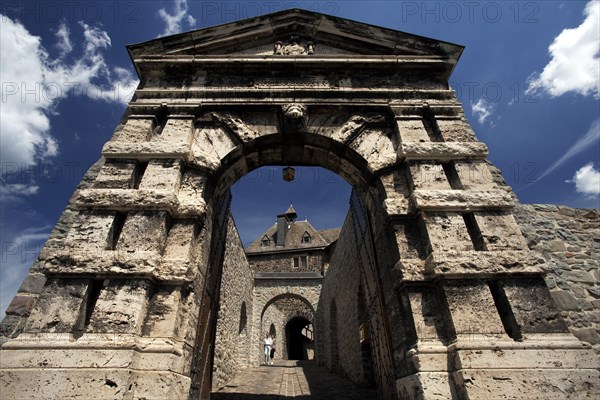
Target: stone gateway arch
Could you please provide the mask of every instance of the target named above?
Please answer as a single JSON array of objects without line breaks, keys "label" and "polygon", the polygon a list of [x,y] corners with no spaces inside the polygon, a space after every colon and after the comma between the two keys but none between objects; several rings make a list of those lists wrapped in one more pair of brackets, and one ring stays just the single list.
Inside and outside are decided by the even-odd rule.
[{"label": "stone gateway arch", "polygon": [[[317,165],[335,172],[353,186],[350,209],[337,245],[345,251],[334,253],[315,312],[315,360],[335,371],[351,371],[342,325],[361,318],[361,335],[368,331],[373,378],[382,399],[598,398],[600,377],[596,354],[571,334],[557,310],[543,277],[547,260],[529,248],[512,213],[516,199],[495,168],[486,161],[487,147],[476,138],[448,81],[462,51],[462,46],[303,10],[290,10],[158,39],[127,47],[141,82],[111,140],[103,148],[101,158],[85,176],[20,289],[2,323],[1,390],[3,398],[210,399],[212,367],[222,271],[234,226],[229,219],[230,186],[248,172],[265,165]],[[250,304],[244,311],[244,322],[261,320],[252,313]]]}]

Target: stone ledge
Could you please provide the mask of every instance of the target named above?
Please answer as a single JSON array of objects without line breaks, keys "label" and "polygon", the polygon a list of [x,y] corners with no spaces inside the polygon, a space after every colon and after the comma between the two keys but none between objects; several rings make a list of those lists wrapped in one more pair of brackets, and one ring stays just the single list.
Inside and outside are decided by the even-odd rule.
[{"label": "stone ledge", "polygon": [[509,192],[502,190],[415,190],[409,199],[413,209],[418,209],[430,211],[464,211],[510,209],[514,207],[515,203]]},{"label": "stone ledge", "polygon": [[161,259],[161,255],[157,252],[149,251],[138,251],[132,252],[94,248],[84,249],[63,247],[65,248],[44,248],[40,254],[39,259],[44,263],[39,267],[42,273],[54,275],[100,276],[109,277],[114,276],[143,278],[164,283],[178,284],[192,282],[193,278],[189,260],[179,260]]},{"label": "stone ledge", "polygon": [[302,279],[322,279],[324,276],[317,272],[257,272],[253,275],[255,279],[285,279],[289,280]]},{"label": "stone ledge", "polygon": [[7,350],[44,349],[79,349],[81,348],[92,349],[90,348],[108,350],[121,349],[130,349],[142,352],[171,353],[178,355],[184,354],[176,347],[179,344],[183,345],[184,342],[171,338],[157,338],[141,337],[134,334],[112,333],[87,333],[77,339],[75,339],[71,333],[56,333],[45,332],[41,333],[22,333],[19,337],[8,342],[2,347],[2,351]]},{"label": "stone ledge", "polygon": [[543,275],[543,270],[541,266],[543,262],[535,252],[518,250],[507,250],[498,251],[472,251],[468,252],[464,251],[455,253],[436,253],[435,251],[426,259],[425,264],[424,277],[429,278],[435,277],[446,278],[460,278],[473,277],[477,278],[490,277],[495,277],[499,275],[522,274],[538,275]]},{"label": "stone ledge", "polygon": [[489,399],[491,394],[502,394],[502,399],[520,399],[527,398],[532,399],[561,400],[574,398],[581,399],[597,399],[597,383],[600,378],[600,374],[597,369],[570,369],[566,368],[546,369],[536,369],[530,368],[518,369],[510,368],[506,369],[495,368],[491,369],[463,369],[451,373],[458,387],[463,387],[471,399]]},{"label": "stone ledge", "polygon": [[399,157],[403,157],[407,160],[427,160],[448,161],[460,159],[485,159],[488,154],[488,148],[484,143],[476,142],[469,143],[465,142],[405,142],[400,144],[398,151]]},{"label": "stone ledge", "polygon": [[23,334],[18,339],[9,341],[2,349],[3,357],[2,368],[8,369],[29,368],[35,368],[42,365],[46,368],[127,368],[132,367],[137,370],[154,370],[158,367],[171,372],[180,373],[186,369],[185,358],[188,353],[185,342],[172,338],[160,338],[154,339],[115,334],[98,335],[87,334],[76,340],[69,334],[55,335],[41,335]]},{"label": "stone ledge", "polygon": [[170,192],[145,189],[84,189],[77,192],[75,196],[74,203],[75,207],[79,209],[94,209],[120,211],[168,211],[172,217],[181,218],[204,217],[206,210],[206,206],[203,201],[196,204],[189,204],[181,203],[176,192]]},{"label": "stone ledge", "polygon": [[41,367],[36,369],[0,369],[0,379],[2,383],[2,394],[5,399],[88,399],[92,398],[96,400],[125,398],[182,399],[188,398],[190,383],[190,377],[178,373],[167,371],[146,371],[133,368],[89,368],[85,369],[69,368],[45,368]]},{"label": "stone ledge", "polygon": [[188,161],[190,157],[191,144],[183,142],[175,143],[163,141],[130,142],[110,141],[103,146],[102,155],[106,158],[122,158],[143,160],[156,159],[182,159]]}]

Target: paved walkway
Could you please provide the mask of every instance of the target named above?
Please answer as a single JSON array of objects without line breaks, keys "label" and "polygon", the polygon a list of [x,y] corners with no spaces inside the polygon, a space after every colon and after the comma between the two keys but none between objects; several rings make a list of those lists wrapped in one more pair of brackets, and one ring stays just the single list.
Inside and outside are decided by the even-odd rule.
[{"label": "paved walkway", "polygon": [[224,387],[212,394],[211,398],[219,400],[277,400],[281,399],[340,400],[377,400],[377,394],[375,390],[357,388],[350,382],[331,373],[327,369],[318,366],[312,361],[279,361],[272,365],[263,366],[244,370]]}]

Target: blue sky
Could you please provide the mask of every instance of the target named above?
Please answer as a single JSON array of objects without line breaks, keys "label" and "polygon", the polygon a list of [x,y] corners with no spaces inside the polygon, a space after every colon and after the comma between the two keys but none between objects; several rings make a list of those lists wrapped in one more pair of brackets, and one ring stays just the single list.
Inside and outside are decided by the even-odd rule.
[{"label": "blue sky", "polygon": [[[183,31],[215,25],[293,7],[299,7],[464,45],[466,49],[450,80],[479,139],[489,145],[491,161],[498,166],[523,203],[548,203],[584,207],[600,207],[600,131],[599,91],[600,5],[598,1],[307,1],[106,1],[4,1],[1,6],[1,62],[2,100],[0,111],[1,132],[0,225],[2,252],[0,270],[0,316],[5,309],[86,169],[99,158],[101,147],[110,137],[137,82],[125,45]],[[323,169],[299,168],[299,178],[293,183],[282,182],[280,167],[265,167],[241,179],[233,188],[233,214],[245,245],[274,222],[275,214],[286,209],[292,200],[300,218],[307,217],[318,229],[341,225],[347,209],[350,188],[342,179]]]}]

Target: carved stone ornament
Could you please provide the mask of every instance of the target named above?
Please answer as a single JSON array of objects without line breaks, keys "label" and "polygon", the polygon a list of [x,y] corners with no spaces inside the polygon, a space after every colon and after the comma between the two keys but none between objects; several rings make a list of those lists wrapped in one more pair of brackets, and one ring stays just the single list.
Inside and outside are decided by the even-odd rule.
[{"label": "carved stone ornament", "polygon": [[306,126],[307,118],[307,109],[304,105],[297,103],[291,103],[282,106],[282,110],[286,120],[288,126],[294,130],[299,130]]},{"label": "carved stone ornament", "polygon": [[276,42],[274,49],[274,55],[309,55],[314,54],[314,47],[315,47],[313,42],[298,38],[297,36],[291,36],[286,42],[280,41]]}]

